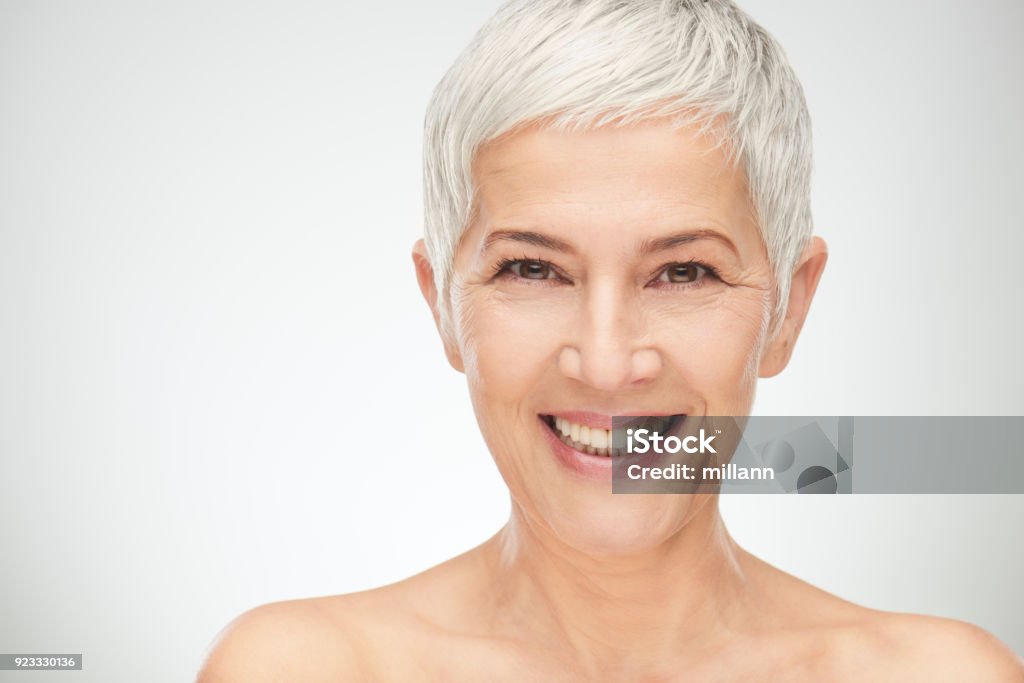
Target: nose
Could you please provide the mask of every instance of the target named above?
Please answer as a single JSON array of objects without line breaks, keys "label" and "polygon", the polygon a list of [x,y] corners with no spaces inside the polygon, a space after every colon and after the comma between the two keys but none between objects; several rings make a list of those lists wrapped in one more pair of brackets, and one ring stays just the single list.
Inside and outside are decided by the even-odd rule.
[{"label": "nose", "polygon": [[569,378],[580,381],[602,391],[616,391],[654,379],[662,371],[662,356],[651,342],[641,313],[635,304],[609,283],[600,288],[594,287],[586,297],[573,327],[574,331],[570,340],[559,352],[558,363],[560,371]]}]

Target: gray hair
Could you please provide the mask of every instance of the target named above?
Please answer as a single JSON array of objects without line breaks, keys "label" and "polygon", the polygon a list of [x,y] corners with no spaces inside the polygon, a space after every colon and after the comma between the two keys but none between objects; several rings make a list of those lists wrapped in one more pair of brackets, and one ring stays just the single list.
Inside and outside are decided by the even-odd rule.
[{"label": "gray hair", "polygon": [[472,162],[480,146],[523,125],[540,121],[554,128],[579,129],[609,125],[624,126],[657,117],[668,117],[678,125],[699,124],[704,132],[721,129],[731,157],[744,165],[751,200],[775,281],[774,333],[784,316],[793,269],[812,231],[810,203],[811,127],[802,88],[778,42],[729,0],[510,0],[479,31],[437,86],[426,113],[424,158],[425,244],[434,272],[444,321],[456,247],[473,214]]}]

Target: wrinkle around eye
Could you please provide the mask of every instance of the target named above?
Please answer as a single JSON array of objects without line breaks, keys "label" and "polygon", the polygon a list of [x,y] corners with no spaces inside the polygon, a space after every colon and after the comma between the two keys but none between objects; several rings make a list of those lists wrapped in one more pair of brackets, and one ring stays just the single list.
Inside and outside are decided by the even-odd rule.
[{"label": "wrinkle around eye", "polygon": [[[490,283],[508,283],[513,286],[521,285],[538,286],[571,286],[575,285],[575,280],[558,265],[550,260],[542,258],[532,258],[524,256],[517,258],[503,258],[495,265],[489,267],[492,273]],[[523,269],[529,267],[539,265],[547,269],[547,277],[539,278],[526,276],[522,274]]]},{"label": "wrinkle around eye", "polygon": [[765,295],[749,289],[737,289],[719,286],[699,288],[690,293],[656,292],[641,305],[655,320],[668,320],[685,321],[687,325],[715,328],[726,319],[755,326],[766,309],[764,302],[768,300]]}]

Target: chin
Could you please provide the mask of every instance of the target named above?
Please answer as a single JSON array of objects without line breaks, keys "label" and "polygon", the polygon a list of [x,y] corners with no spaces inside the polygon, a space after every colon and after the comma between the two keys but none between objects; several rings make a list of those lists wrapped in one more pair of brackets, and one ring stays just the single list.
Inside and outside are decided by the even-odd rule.
[{"label": "chin", "polygon": [[553,503],[547,511],[539,511],[542,523],[563,542],[581,552],[593,556],[622,556],[637,555],[656,548],[685,528],[708,502],[709,496],[658,494],[621,494],[609,496],[606,492],[603,497],[571,501],[564,499]]}]

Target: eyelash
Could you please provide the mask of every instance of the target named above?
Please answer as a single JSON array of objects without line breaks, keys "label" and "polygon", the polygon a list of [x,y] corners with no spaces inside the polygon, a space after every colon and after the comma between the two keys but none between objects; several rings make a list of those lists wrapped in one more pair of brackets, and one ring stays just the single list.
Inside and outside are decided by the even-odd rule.
[{"label": "eyelash", "polygon": [[[534,285],[546,283],[553,279],[568,282],[569,278],[565,277],[554,265],[547,261],[540,259],[523,257],[514,259],[504,258],[496,264],[492,277],[496,278],[507,273],[516,279]],[[703,286],[708,277],[722,282],[722,279],[715,268],[701,261],[691,259],[687,261],[667,263],[656,271],[647,284],[655,283],[669,268],[676,266],[697,266],[705,271],[705,277],[693,282],[684,282],[676,283],[670,282],[662,283],[670,289],[690,289]],[[511,270],[513,266],[525,263],[540,264],[549,267],[556,277],[539,280],[524,277],[517,275]]]},{"label": "eyelash", "polygon": [[532,284],[540,284],[548,281],[551,279],[539,280],[523,277],[515,274],[512,269],[515,265],[522,264],[540,264],[549,267],[556,276],[554,279],[560,279],[564,281],[570,281],[554,265],[547,261],[539,259],[528,258],[524,257],[514,259],[504,258],[497,264],[494,270],[493,277],[498,277],[504,274],[507,274],[519,280],[523,280]]}]

